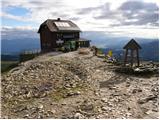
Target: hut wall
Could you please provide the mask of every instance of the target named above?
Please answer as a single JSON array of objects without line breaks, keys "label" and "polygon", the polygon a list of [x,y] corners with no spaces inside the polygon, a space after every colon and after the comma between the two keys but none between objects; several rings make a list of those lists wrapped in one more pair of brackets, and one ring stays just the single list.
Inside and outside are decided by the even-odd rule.
[{"label": "hut wall", "polygon": [[57,32],[57,39],[61,39],[66,41],[69,40],[78,39],[79,37],[79,32]]},{"label": "hut wall", "polygon": [[52,48],[52,42],[51,44],[52,38],[52,34],[49,30],[48,28],[42,28],[40,35],[41,43],[41,47],[42,51],[47,51]]},{"label": "hut wall", "polygon": [[55,48],[59,47],[56,43],[57,40],[60,39],[65,41],[63,42],[69,41],[75,39],[75,40],[77,39],[78,41],[79,35],[80,37],[79,32],[52,32],[47,28],[43,27],[41,30],[40,34],[41,46],[41,50],[44,51],[51,51],[53,50],[54,52]]}]

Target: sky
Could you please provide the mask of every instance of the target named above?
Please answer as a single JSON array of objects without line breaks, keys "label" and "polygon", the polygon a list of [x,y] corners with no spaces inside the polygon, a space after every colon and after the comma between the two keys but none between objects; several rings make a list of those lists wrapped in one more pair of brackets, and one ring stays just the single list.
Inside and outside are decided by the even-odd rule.
[{"label": "sky", "polygon": [[110,34],[112,36],[125,37],[125,36],[129,37],[154,38],[158,38],[159,24],[159,4],[158,0],[1,0],[1,26],[2,36],[9,32],[24,31],[34,30],[36,33],[41,23],[48,19],[56,19],[58,18],[70,20],[78,25],[82,31],[100,31],[106,34],[106,35]]}]

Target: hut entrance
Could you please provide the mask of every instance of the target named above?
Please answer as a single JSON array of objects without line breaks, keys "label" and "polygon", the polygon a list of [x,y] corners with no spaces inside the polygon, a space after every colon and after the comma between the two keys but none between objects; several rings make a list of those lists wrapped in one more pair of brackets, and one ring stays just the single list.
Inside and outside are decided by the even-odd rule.
[{"label": "hut entrance", "polygon": [[65,51],[72,51],[76,50],[76,41],[66,41],[64,44]]},{"label": "hut entrance", "polygon": [[133,65],[135,59],[137,62],[137,66],[141,65],[140,64],[139,55],[139,49],[141,49],[141,46],[133,39],[132,39],[122,48],[127,50],[125,52],[124,65],[126,65],[126,64],[129,60],[131,64],[131,68]]}]

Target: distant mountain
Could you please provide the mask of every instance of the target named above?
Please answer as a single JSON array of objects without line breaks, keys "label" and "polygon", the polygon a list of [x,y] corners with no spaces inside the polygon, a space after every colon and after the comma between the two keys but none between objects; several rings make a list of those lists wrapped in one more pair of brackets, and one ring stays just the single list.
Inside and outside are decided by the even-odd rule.
[{"label": "distant mountain", "polygon": [[[111,36],[108,34],[102,33],[104,32],[98,32],[89,31],[82,33],[82,35],[81,36],[90,40],[92,40],[91,43],[91,45],[94,45],[102,49],[102,51],[105,51],[112,50],[115,56],[120,59],[123,59],[124,49],[123,51],[123,46],[129,42],[132,38],[128,37],[117,37]],[[138,38],[133,38],[142,46],[142,50],[140,50],[140,56],[142,60],[147,60],[158,61],[159,59],[159,41],[158,39],[154,39]]]},{"label": "distant mountain", "polygon": [[1,57],[1,61],[19,61],[19,55],[11,54],[5,54],[3,55],[2,53]]},{"label": "distant mountain", "polygon": [[[4,35],[6,36],[2,36],[1,45],[1,54],[5,55],[6,54],[13,55],[17,55],[22,52],[24,51],[28,51],[33,50],[40,49],[40,40],[39,36],[35,31],[29,32],[29,31],[27,32],[23,31],[23,34],[19,34],[21,33],[20,30],[17,34],[17,32],[13,34],[12,32],[9,32]],[[118,58],[122,57],[123,52],[124,52],[122,48],[131,38],[127,37],[118,37],[112,36],[108,33],[107,35],[105,32],[97,31],[85,31],[81,33],[81,37],[84,38],[91,40],[91,45],[94,45],[98,47],[99,48],[101,48],[106,51],[112,49]],[[133,38],[142,46],[142,50],[140,52],[141,58],[143,58],[145,60],[151,60],[158,61],[159,57],[159,43],[158,39],[149,39],[137,38]],[[4,59],[4,56],[3,57]]]},{"label": "distant mountain", "polygon": [[19,39],[15,39],[9,40],[11,39],[7,40],[9,39],[2,39],[1,44],[1,53],[4,54],[19,54],[19,53],[27,50],[27,51],[31,50],[40,49],[40,40],[37,38],[23,38]]},{"label": "distant mountain", "polygon": [[153,41],[148,43],[144,43],[140,46],[142,46],[142,49],[140,53],[143,59],[146,60],[158,61],[159,59],[159,41],[157,40],[155,41]]},{"label": "distant mountain", "polygon": [[[158,40],[154,40],[154,41],[142,43],[140,44],[142,48],[140,51],[140,58],[141,60],[150,61],[154,61],[158,62],[159,60],[159,42]],[[102,48],[100,49],[104,52],[111,50],[113,51],[113,55],[117,58],[123,60],[124,55],[124,51],[126,51],[122,49],[124,45],[123,46],[111,47]]]},{"label": "distant mountain", "polygon": [[[108,33],[107,35],[105,32],[99,31],[86,31],[81,33],[81,37],[84,38],[91,40],[91,45],[94,45],[101,48],[108,48],[119,49],[123,48],[124,45],[132,39],[132,37],[122,37],[112,36]],[[134,39],[140,44],[147,43],[149,43],[153,41],[158,41],[158,39],[153,39],[139,38],[135,37]]]},{"label": "distant mountain", "polygon": [[86,32],[82,32],[81,37],[84,38],[91,40],[91,45],[94,45],[98,47],[105,48],[112,47],[116,47],[117,49],[116,45],[119,46],[119,45],[123,45],[123,43],[124,43],[130,39],[131,38],[125,37],[118,37],[112,36],[109,34],[104,33],[106,32],[98,31],[84,31]]}]

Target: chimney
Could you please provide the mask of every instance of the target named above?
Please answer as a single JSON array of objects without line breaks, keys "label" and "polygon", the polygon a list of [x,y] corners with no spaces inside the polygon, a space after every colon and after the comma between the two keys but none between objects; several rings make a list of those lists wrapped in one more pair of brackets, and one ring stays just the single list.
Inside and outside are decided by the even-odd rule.
[{"label": "chimney", "polygon": [[60,21],[60,18],[57,18],[58,21]]}]

